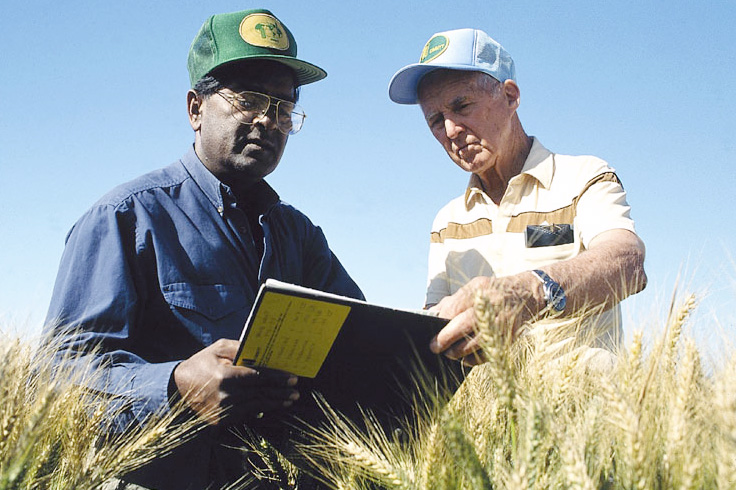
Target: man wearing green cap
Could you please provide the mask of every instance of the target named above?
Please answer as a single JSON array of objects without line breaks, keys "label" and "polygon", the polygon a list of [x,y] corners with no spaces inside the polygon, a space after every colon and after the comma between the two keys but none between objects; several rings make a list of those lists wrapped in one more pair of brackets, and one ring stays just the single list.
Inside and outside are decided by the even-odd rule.
[{"label": "man wearing green cap", "polygon": [[389,86],[389,97],[399,104],[419,104],[430,130],[454,163],[472,175],[464,194],[448,203],[436,216],[431,235],[426,306],[452,321],[432,340],[431,350],[473,364],[484,360],[474,330],[474,300],[478,292],[488,300],[492,323],[506,339],[525,338],[558,348],[580,346],[579,354],[608,363],[622,340],[618,302],[645,287],[644,245],[636,234],[624,190],[614,170],[598,157],[561,155],[547,150],[536,138],[527,135],[517,114],[520,98],[513,59],[503,47],[483,31],[475,29],[458,29],[434,34],[425,45],[419,62],[405,66],[394,75]]},{"label": "man wearing green cap", "polygon": [[153,413],[164,413],[181,397],[192,411],[202,413],[219,408],[228,410],[222,419],[175,452],[123,478],[128,482],[156,489],[220,488],[244,476],[245,456],[231,447],[239,445],[227,428],[237,425],[279,425],[279,414],[292,408],[299,398],[297,378],[285,373],[232,366],[240,334],[261,283],[272,278],[362,300],[362,293],[329,248],[321,229],[281,199],[263,179],[277,167],[289,135],[300,131],[306,114],[297,103],[298,87],[325,78],[324,70],[297,58],[296,41],[287,27],[267,9],[210,16],[194,39],[189,53],[188,66],[192,88],[187,93],[188,118],[194,133],[194,146],[177,162],[122,185],[107,194],[80,218],[68,235],[46,323],[46,333],[62,340],[63,352],[86,352],[92,345],[100,348],[86,358],[103,376],[94,388],[119,400],[124,409],[114,422],[119,431],[139,423]]}]

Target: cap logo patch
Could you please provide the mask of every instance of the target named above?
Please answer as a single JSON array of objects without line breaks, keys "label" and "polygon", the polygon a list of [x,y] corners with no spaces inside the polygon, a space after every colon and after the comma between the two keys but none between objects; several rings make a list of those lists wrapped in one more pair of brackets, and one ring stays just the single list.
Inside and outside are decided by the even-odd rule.
[{"label": "cap logo patch", "polygon": [[239,32],[244,41],[252,45],[256,46],[282,50],[287,50],[289,46],[289,40],[285,29],[277,18],[263,13],[247,15],[242,21],[239,28]]},{"label": "cap logo patch", "polygon": [[438,35],[431,38],[424,46],[419,63],[425,63],[430,62],[442,54],[447,48],[449,44],[448,38],[443,35]]}]

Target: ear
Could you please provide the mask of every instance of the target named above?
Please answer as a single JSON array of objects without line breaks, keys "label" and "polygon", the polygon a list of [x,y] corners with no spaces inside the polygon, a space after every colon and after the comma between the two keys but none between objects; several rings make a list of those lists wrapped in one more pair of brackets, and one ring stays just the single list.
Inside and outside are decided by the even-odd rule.
[{"label": "ear", "polygon": [[201,114],[203,99],[193,90],[189,90],[187,93],[187,106],[190,125],[195,132],[199,130],[201,126]]},{"label": "ear", "polygon": [[507,101],[510,108],[515,111],[519,107],[520,103],[520,90],[518,86],[515,81],[508,79],[503,84],[503,91]]}]

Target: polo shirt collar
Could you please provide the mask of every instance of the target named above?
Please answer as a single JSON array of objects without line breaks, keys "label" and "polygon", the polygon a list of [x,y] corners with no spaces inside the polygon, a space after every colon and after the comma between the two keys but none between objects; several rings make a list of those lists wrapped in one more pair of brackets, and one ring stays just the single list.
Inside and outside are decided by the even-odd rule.
[{"label": "polo shirt collar", "polygon": [[[525,162],[522,168],[520,175],[528,175],[536,179],[545,188],[549,188],[552,182],[554,171],[554,163],[553,154],[542,145],[536,137],[532,137],[532,146]],[[490,199],[484,191],[479,177],[475,174],[471,174],[465,194],[465,206],[468,211],[477,200],[485,203],[489,203]],[[515,176],[512,181],[519,177]]]},{"label": "polo shirt collar", "polygon": [[551,186],[554,172],[554,164],[553,153],[543,146],[536,137],[532,137],[533,141],[531,149],[522,169],[521,174],[526,174],[538,180],[543,187],[547,189]]},{"label": "polo shirt collar", "polygon": [[466,210],[470,210],[476,201],[483,202],[487,204],[490,200],[486,193],[483,191],[482,184],[479,177],[473,173],[470,178],[465,194],[465,202]]},{"label": "polo shirt collar", "polygon": [[[230,187],[220,181],[206,168],[197,155],[192,145],[181,161],[189,174],[208,199],[222,216],[225,207],[234,206],[237,201]],[[260,212],[265,215],[265,211],[278,202],[280,198],[276,192],[269,184],[262,180],[253,187],[252,197],[248,196],[247,202],[242,203],[247,206],[258,206]]]}]

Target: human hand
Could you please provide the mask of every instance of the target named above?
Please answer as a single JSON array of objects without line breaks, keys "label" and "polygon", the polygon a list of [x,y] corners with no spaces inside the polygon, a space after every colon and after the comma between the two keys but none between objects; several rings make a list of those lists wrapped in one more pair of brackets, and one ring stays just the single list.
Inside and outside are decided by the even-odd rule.
[{"label": "human hand", "polygon": [[429,310],[451,321],[430,341],[430,349],[436,353],[442,353],[449,358],[459,360],[468,365],[474,365],[485,361],[476,335],[475,300],[477,294],[483,295],[491,312],[490,327],[502,329],[501,335],[511,341],[515,339],[521,326],[528,321],[544,307],[544,302],[539,281],[529,271],[517,275],[500,278],[480,276],[473,279],[451,296],[447,296]]},{"label": "human hand", "polygon": [[[174,371],[173,376],[178,392],[188,406],[198,414],[209,418],[211,423],[220,424],[225,416],[230,421],[246,420],[267,412],[291,406],[299,397],[299,392],[293,388],[298,380],[297,376],[278,371],[266,369],[256,369],[232,365],[240,343],[234,340],[220,339],[179,364]],[[213,420],[210,414],[218,412],[222,414]]]}]

